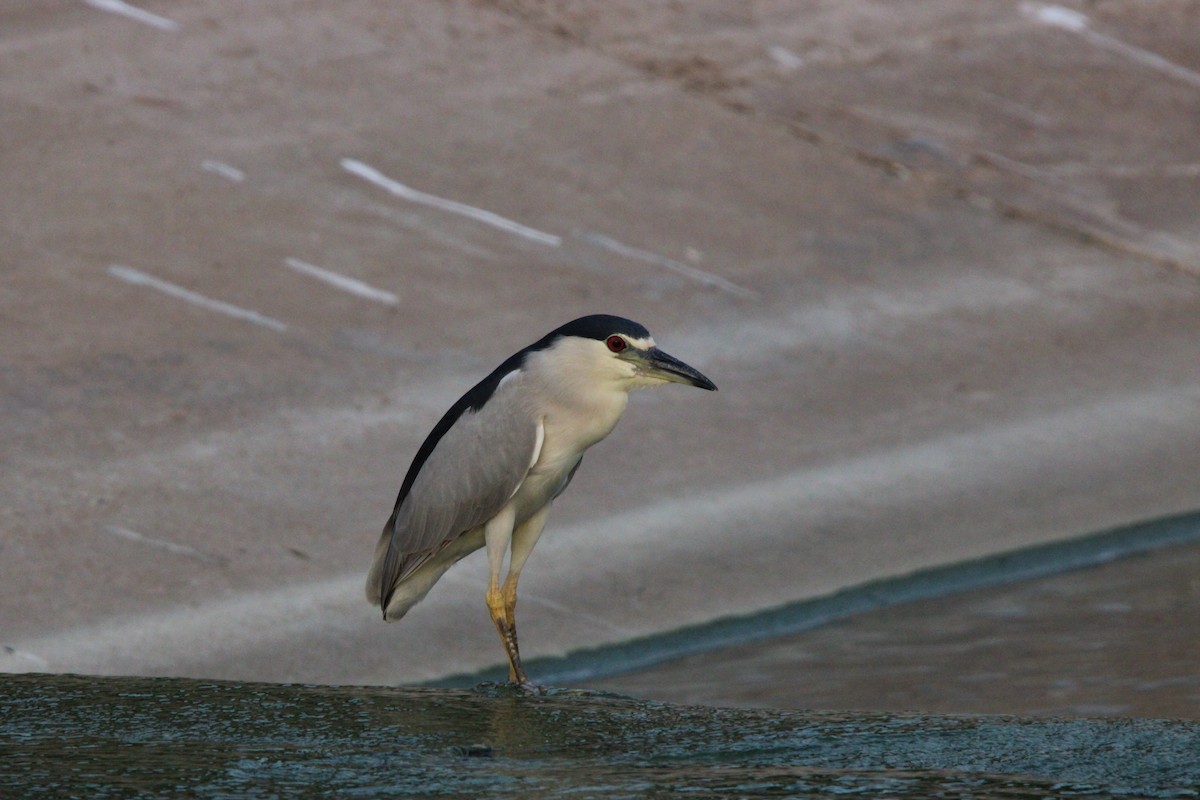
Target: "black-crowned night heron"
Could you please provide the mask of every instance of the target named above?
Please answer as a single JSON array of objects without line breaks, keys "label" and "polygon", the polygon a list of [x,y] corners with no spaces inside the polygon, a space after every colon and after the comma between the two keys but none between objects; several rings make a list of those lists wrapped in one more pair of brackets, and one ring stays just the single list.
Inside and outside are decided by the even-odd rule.
[{"label": "black-crowned night heron", "polygon": [[[385,621],[398,620],[427,594],[436,581],[457,561],[486,545],[489,569],[486,603],[508,657],[510,680],[524,685],[529,682],[520,660],[515,622],[518,577],[543,529],[550,504],[568,486],[586,450],[609,434],[626,408],[629,390],[675,382],[715,391],[716,386],[700,372],[658,349],[646,328],[631,320],[609,315],[591,315],[569,322],[513,355],[458,400],[438,422],[419,449],[403,481],[393,511],[382,532],[365,588],[369,602],[381,606]],[[500,582],[506,551],[510,551],[507,576]]]}]

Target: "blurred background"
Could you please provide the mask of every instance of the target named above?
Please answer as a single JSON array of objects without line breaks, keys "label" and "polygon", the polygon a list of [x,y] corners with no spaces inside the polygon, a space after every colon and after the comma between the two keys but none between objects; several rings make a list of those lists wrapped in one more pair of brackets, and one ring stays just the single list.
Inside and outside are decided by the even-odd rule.
[{"label": "blurred background", "polygon": [[726,648],[583,684],[683,702],[801,707],[1200,717],[1199,524],[1166,549],[1127,535],[1127,559],[1097,550],[1102,567],[887,608],[796,635],[751,642],[760,613],[849,589],[1200,509],[1200,4],[1190,1],[1028,3],[1002,0],[420,2],[0,1],[0,670],[404,685],[477,672],[503,660],[483,603],[484,559],[461,562],[401,624],[384,625],[361,591],[376,540],[416,447],[447,406],[504,357],[576,315],[614,312],[647,324],[663,348],[707,373],[722,390],[700,397],[675,387],[638,395],[614,434],[590,452],[522,577],[521,647],[528,660],[644,640],[734,617],[745,637]]}]

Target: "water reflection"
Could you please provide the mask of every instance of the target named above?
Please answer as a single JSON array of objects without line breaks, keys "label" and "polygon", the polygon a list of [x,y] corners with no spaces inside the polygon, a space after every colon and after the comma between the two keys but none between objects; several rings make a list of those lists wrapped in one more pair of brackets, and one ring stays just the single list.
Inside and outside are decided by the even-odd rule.
[{"label": "water reflection", "polygon": [[458,690],[252,685],[161,679],[15,675],[0,682],[0,797],[443,797],[637,797],[685,794],[690,797],[1047,797],[1195,796],[1200,783],[1200,728],[1194,724],[1148,720],[1023,720],[1014,718],[781,712],[683,707],[643,702],[611,694],[561,690],[534,697],[497,685]]}]

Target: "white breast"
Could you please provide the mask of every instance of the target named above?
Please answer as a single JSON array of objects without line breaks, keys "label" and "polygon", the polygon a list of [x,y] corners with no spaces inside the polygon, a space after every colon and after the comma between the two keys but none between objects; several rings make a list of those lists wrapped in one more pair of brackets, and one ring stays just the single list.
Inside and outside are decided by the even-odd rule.
[{"label": "white breast", "polygon": [[528,411],[539,420],[538,444],[530,471],[513,498],[519,520],[544,507],[560,491],[585,451],[612,431],[627,405],[631,366],[612,357],[601,342],[567,337],[550,348],[531,353],[513,380],[520,380]]},{"label": "white breast", "polygon": [[540,447],[536,448],[536,457],[525,480],[514,496],[519,519],[526,518],[552,500],[561,489],[587,448],[604,438],[613,430],[627,403],[627,394],[622,391],[602,393],[589,399],[587,403],[572,404],[546,403],[539,427]]}]

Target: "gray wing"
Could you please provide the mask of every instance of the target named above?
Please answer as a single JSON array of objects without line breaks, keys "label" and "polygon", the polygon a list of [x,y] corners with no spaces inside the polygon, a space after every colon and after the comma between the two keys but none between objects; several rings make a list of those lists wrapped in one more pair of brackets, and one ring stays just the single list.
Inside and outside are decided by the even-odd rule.
[{"label": "gray wing", "polygon": [[489,520],[511,498],[528,474],[537,444],[538,416],[522,402],[518,388],[522,376],[503,382],[478,412],[466,408],[447,430],[422,465],[410,489],[383,530],[366,586],[368,600],[385,608],[395,586],[458,537]]}]

